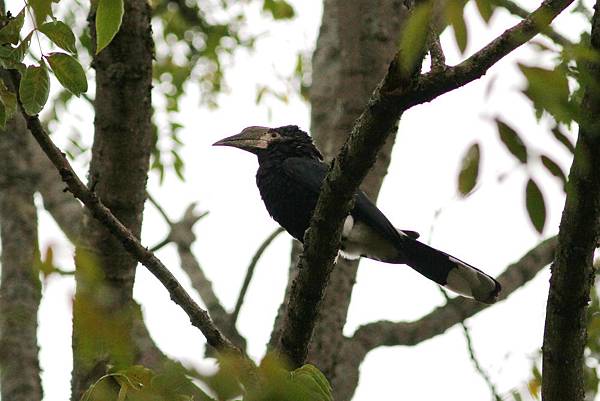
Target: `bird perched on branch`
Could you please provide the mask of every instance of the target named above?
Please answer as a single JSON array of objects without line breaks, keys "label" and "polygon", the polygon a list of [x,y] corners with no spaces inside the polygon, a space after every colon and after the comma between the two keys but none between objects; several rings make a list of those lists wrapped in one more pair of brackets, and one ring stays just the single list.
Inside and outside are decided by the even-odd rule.
[{"label": "bird perched on branch", "polygon": [[[321,185],[328,171],[328,167],[309,136],[295,125],[276,128],[253,126],[244,129],[241,133],[218,141],[213,145],[235,147],[255,154],[258,158],[259,167],[255,178],[262,198],[270,215],[295,238],[302,241],[317,202]],[[365,257],[392,264],[406,264],[424,276],[460,295],[486,303],[494,303],[501,287],[495,279],[461,260],[418,241],[419,233],[396,229],[385,216],[367,197],[361,190],[355,194],[355,204],[344,222],[340,252],[343,257],[350,259]]]}]

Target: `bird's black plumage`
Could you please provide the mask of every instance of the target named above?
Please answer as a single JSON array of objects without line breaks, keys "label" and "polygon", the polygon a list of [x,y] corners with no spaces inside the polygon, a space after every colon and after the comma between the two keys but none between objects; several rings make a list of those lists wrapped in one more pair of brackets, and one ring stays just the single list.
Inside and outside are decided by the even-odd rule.
[{"label": "bird's black plumage", "polygon": [[[215,145],[234,146],[251,152],[257,155],[259,163],[256,180],[262,198],[270,215],[295,238],[302,241],[317,202],[321,185],[326,175],[328,168],[309,136],[296,126],[286,126],[278,128],[249,127],[237,135],[218,141]],[[390,263],[407,264],[433,281],[465,296],[489,303],[494,301],[500,290],[500,284],[491,277],[465,262],[416,240],[418,233],[396,229],[380,210],[374,205],[362,191],[355,193],[355,203],[344,225],[341,251],[343,256],[350,258],[362,256]]]}]

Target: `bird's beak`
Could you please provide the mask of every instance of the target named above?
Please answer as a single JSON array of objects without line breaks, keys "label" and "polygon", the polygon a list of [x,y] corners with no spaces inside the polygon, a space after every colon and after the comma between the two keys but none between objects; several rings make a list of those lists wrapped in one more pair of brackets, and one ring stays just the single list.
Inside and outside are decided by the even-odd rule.
[{"label": "bird's beak", "polygon": [[268,132],[271,128],[258,126],[246,127],[241,133],[220,140],[214,143],[213,146],[229,146],[239,148],[244,150],[251,151],[258,149],[267,149],[269,142],[269,136]]}]

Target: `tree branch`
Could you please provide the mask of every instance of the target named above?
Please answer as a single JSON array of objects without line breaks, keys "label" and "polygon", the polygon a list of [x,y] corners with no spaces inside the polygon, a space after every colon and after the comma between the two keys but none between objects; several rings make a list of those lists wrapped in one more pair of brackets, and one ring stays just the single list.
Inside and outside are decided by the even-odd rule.
[{"label": "tree branch", "polygon": [[[468,299],[456,297],[450,300],[444,305],[439,307],[416,321],[408,322],[399,322],[381,321],[367,324],[359,327],[349,341],[360,345],[367,352],[379,346],[414,345],[443,333],[451,327],[487,308],[492,305],[479,303]],[[511,294],[533,278],[538,272],[552,261],[557,243],[556,236],[542,242],[528,252],[519,261],[509,266],[497,279],[502,285],[502,291],[499,296],[499,301],[506,299]]]},{"label": "tree branch", "polygon": [[433,71],[421,76],[416,84],[404,91],[398,90],[390,95],[398,101],[398,107],[403,111],[413,106],[430,101],[443,94],[463,86],[483,76],[494,64],[517,48],[530,40],[536,35],[541,32],[567,7],[575,0],[546,0],[537,9],[516,25],[509,29],[473,55],[457,65],[438,72]]},{"label": "tree branch", "polygon": [[245,295],[249,286],[251,280],[256,266],[262,255],[267,248],[278,235],[284,231],[282,227],[279,227],[270,234],[263,242],[259,247],[256,252],[251,261],[247,269],[247,272],[238,296],[234,310],[231,315],[231,325],[235,326],[240,311],[244,301]]},{"label": "tree branch", "polygon": [[[169,293],[172,300],[184,310],[193,326],[197,327],[203,334],[209,344],[220,352],[240,357],[247,365],[244,373],[247,377],[242,379],[252,382],[251,363],[240,350],[227,338],[221,332],[214,324],[207,312],[198,306],[173,275],[155,255],[147,250],[111,212],[102,203],[93,192],[88,189],[79,178],[62,152],[57,148],[43,128],[37,116],[27,116],[19,97],[18,99],[19,108],[27,123],[28,128],[44,152],[58,171],[62,179],[66,184],[70,192],[84,204],[95,218],[99,221],[116,237],[126,250],[151,272],[163,285]],[[12,81],[15,88],[19,88],[19,77],[17,72],[12,70]]]},{"label": "tree branch", "polygon": [[509,29],[478,52],[460,64],[440,72],[431,72],[415,79],[413,71],[407,71],[401,64],[402,55],[398,54],[381,83],[371,97],[366,108],[356,122],[351,133],[336,159],[332,163],[330,170],[322,186],[321,191],[309,229],[305,233],[303,254],[300,259],[298,276],[292,285],[289,305],[278,347],[281,352],[288,357],[293,366],[299,366],[304,362],[317,315],[317,311],[330,275],[339,246],[342,222],[350,209],[353,195],[369,169],[373,165],[378,152],[403,112],[414,105],[433,100],[437,96],[464,85],[480,77],[494,64],[515,49],[529,40],[547,26],[572,0],[545,0],[540,7],[520,23]]},{"label": "tree branch", "polygon": [[[529,14],[529,12],[521,7],[516,3],[512,0],[492,0],[491,2],[496,5],[505,9],[512,14],[518,16],[522,18],[526,18]],[[541,32],[541,33],[549,38],[557,44],[564,47],[567,46],[572,45],[572,42],[568,39],[555,31],[549,27]]]},{"label": "tree branch", "polygon": [[[584,375],[584,350],[586,345],[587,327],[586,311],[590,300],[590,292],[594,279],[593,257],[600,234],[600,137],[599,133],[600,101],[600,61],[590,58],[590,62],[580,62],[578,66],[581,73],[580,82],[584,89],[584,96],[579,110],[583,118],[580,122],[578,139],[566,189],[567,196],[561,220],[555,261],[553,265],[547,304],[543,346],[543,369],[542,396],[545,401],[571,400],[576,401],[585,400]],[[590,40],[591,50],[600,55],[600,0],[596,0]]]}]

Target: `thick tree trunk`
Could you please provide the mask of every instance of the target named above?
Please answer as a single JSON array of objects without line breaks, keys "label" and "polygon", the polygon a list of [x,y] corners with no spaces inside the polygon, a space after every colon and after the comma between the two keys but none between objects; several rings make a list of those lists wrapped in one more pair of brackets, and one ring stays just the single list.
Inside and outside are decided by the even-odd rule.
[{"label": "thick tree trunk", "polygon": [[[313,60],[313,83],[310,90],[311,113],[311,133],[317,145],[327,160],[331,160],[338,152],[351,130],[355,120],[363,110],[373,90],[384,75],[396,49],[397,39],[408,10],[404,1],[390,0],[374,3],[367,0],[352,1],[352,5],[342,0],[325,0],[323,18]],[[339,401],[351,399],[357,380],[347,380],[351,372],[340,372],[336,371],[338,352],[344,341],[343,330],[359,263],[340,259],[330,277],[330,281],[320,311],[320,317],[314,332],[307,362],[316,364],[326,375],[333,385],[335,399]],[[361,187],[375,201],[388,168],[395,135],[391,134],[375,165]],[[295,269],[299,247],[294,245],[286,298],[278,314],[270,344],[276,344],[284,313],[284,306],[288,300],[290,285],[296,275]]]},{"label": "thick tree trunk", "polygon": [[[586,310],[590,299],[589,294],[594,278],[593,257],[600,234],[600,63],[596,62],[581,66],[587,71],[582,80],[585,90],[581,110],[584,120],[581,124],[567,187],[567,198],[560,225],[556,257],[553,265],[547,306],[543,350],[543,379],[542,394],[544,401],[585,400],[583,367],[586,338]],[[592,24],[591,45],[596,52],[600,52],[600,0],[597,0]]]},{"label": "thick tree trunk", "polygon": [[[311,131],[319,147],[328,159],[332,159],[338,152],[351,130],[355,120],[363,110],[371,94],[383,76],[396,51],[401,25],[407,15],[407,8],[402,1],[387,0],[375,3],[368,0],[354,1],[350,7],[344,0],[327,0],[324,6],[323,20],[313,59],[313,83],[310,94],[312,110],[311,121]],[[354,285],[356,281],[357,262],[340,259],[331,275],[309,351],[308,361],[322,369],[331,382],[336,401],[350,400],[355,389],[356,382],[347,380],[352,376],[351,372],[340,372],[336,369],[340,350],[344,341],[343,331]],[[390,162],[390,156],[395,136],[395,132],[389,138],[370,173],[365,179],[361,187],[372,199],[376,199]]]},{"label": "thick tree trunk", "polygon": [[21,401],[40,401],[42,396],[37,338],[37,316],[41,295],[41,286],[37,264],[39,257],[37,238],[37,212],[33,201],[35,177],[32,171],[32,156],[27,145],[29,139],[23,119],[19,116],[9,122],[4,132],[0,132],[0,231],[2,246],[2,279],[0,287],[0,376],[1,396],[2,400]]},{"label": "thick tree trunk", "polygon": [[[152,144],[151,123],[151,89],[153,44],[151,36],[150,7],[144,0],[127,0],[125,4],[125,12],[121,28],[111,44],[94,59],[94,66],[96,70],[95,133],[89,177],[90,185],[102,201],[136,237],[140,235],[150,152]],[[76,274],[77,290],[74,304],[73,335],[74,368],[72,379],[72,400],[78,400],[83,392],[106,371],[109,364],[117,367],[133,363],[137,359],[131,336],[132,320],[135,316],[132,298],[136,261],[90,213],[86,213],[76,254],[77,270]]]}]

